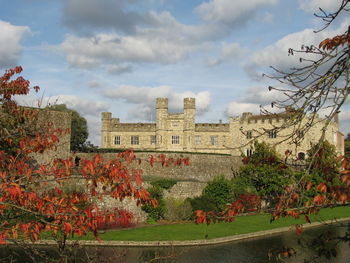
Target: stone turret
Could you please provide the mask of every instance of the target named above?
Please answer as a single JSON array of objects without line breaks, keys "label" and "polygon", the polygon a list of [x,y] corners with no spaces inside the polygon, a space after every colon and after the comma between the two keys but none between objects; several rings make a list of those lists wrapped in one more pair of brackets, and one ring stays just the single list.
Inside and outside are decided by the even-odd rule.
[{"label": "stone turret", "polygon": [[168,99],[166,98],[157,98],[156,101],[156,149],[160,149],[166,145],[166,139],[167,141],[166,134],[166,122],[168,115]]},{"label": "stone turret", "polygon": [[195,106],[195,98],[184,98],[184,110],[189,109],[194,109],[194,111],[196,107]]},{"label": "stone turret", "polygon": [[112,114],[109,112],[102,112],[101,115],[101,119],[102,123],[101,128],[101,148],[106,148],[110,147],[110,139],[111,126]]},{"label": "stone turret", "polygon": [[195,117],[196,111],[195,102],[195,98],[184,98],[184,141],[183,146],[184,144],[184,150],[189,151],[191,151],[193,147],[194,136],[195,126]]},{"label": "stone turret", "polygon": [[164,109],[168,110],[168,99],[166,98],[157,98],[156,101],[156,109]]}]

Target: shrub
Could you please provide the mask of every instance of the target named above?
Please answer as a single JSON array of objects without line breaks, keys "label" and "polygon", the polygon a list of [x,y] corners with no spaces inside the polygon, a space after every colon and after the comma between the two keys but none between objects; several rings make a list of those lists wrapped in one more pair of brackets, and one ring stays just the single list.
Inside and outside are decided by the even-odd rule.
[{"label": "shrub", "polygon": [[158,179],[160,180],[156,180],[149,183],[154,187],[157,187],[167,190],[173,187],[177,182],[176,180],[172,179]]},{"label": "shrub", "polygon": [[232,187],[233,193],[235,200],[241,195],[251,194],[256,195],[257,193],[257,192],[254,186],[251,181],[244,177],[237,177],[233,179],[232,180]]},{"label": "shrub", "polygon": [[190,220],[193,213],[191,204],[189,200],[182,200],[171,198],[169,198],[165,200],[165,208],[166,208],[164,216],[165,219],[173,221],[180,220]]},{"label": "shrub", "polygon": [[155,186],[150,187],[152,188],[146,189],[149,191],[151,199],[156,199],[158,202],[158,206],[154,207],[149,203],[142,206],[142,210],[146,212],[148,215],[148,222],[149,220],[154,221],[156,221],[164,217],[165,207],[165,203],[163,197],[163,189],[159,187]]},{"label": "shrub", "polygon": [[132,213],[122,209],[123,210],[116,210],[115,213],[117,220],[113,221],[109,221],[99,222],[97,226],[97,230],[106,230],[110,229],[123,228],[132,226],[133,215]]},{"label": "shrub", "polygon": [[270,204],[273,204],[276,198],[284,192],[284,188],[291,183],[292,170],[286,168],[282,170],[279,166],[267,165],[265,164],[261,165],[249,164],[244,166],[240,170],[240,176],[246,180],[248,180],[255,189],[259,196],[264,200]]},{"label": "shrub", "polygon": [[202,196],[204,196],[211,200],[215,206],[215,211],[219,211],[225,208],[227,203],[228,203],[232,202],[234,197],[233,186],[232,180],[227,179],[223,176],[218,176],[205,187],[203,191]]},{"label": "shrub", "polygon": [[192,211],[201,210],[206,211],[204,212],[215,211],[219,211],[214,200],[207,196],[201,195],[201,196],[189,199],[192,209]]}]

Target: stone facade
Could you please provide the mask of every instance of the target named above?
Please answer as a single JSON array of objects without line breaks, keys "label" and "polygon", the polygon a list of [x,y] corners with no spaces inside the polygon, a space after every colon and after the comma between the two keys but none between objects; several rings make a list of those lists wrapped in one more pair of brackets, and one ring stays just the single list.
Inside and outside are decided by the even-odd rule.
[{"label": "stone facade", "polygon": [[[119,119],[113,118],[111,113],[107,112],[102,112],[101,144],[101,148],[115,148],[140,150],[163,151],[195,152],[218,153],[229,154],[235,156],[239,156],[243,153],[249,155],[253,149],[251,140],[261,134],[257,139],[276,146],[277,151],[283,154],[287,149],[291,151],[294,157],[305,155],[311,143],[315,143],[320,139],[325,122],[317,116],[313,125],[306,134],[301,135],[304,139],[298,146],[291,144],[289,140],[284,141],[287,135],[293,132],[294,127],[290,127],[271,134],[265,131],[279,127],[291,117],[293,113],[287,112],[279,114],[267,115],[254,115],[250,113],[244,113],[239,117],[230,118],[228,123],[195,123],[195,117],[196,111],[194,98],[184,98],[184,111],[181,113],[170,113],[168,110],[168,99],[159,97],[156,101],[156,123],[121,123]],[[344,137],[339,131],[339,125],[338,121],[332,121],[326,130],[325,139],[335,145],[339,154],[343,154],[344,150]]]}]

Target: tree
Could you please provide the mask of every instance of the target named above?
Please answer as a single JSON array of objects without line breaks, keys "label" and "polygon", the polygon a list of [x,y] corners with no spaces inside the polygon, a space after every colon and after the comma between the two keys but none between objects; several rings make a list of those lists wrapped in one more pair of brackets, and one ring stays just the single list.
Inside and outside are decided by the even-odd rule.
[{"label": "tree", "polygon": [[[119,200],[134,198],[138,205],[149,203],[156,207],[157,201],[150,199],[150,193],[142,187],[141,170],[135,168],[129,171],[128,166],[135,162],[140,162],[131,150],[116,154],[116,158],[107,162],[98,154],[91,160],[80,159],[80,165],[76,167],[72,158],[50,160],[49,164],[37,164],[35,155],[45,154],[48,149],[55,150],[55,144],[59,142],[59,137],[64,131],[55,128],[49,123],[38,123],[38,109],[20,107],[13,99],[13,95],[27,95],[31,89],[29,81],[21,77],[11,79],[16,74],[20,74],[22,70],[21,66],[6,71],[0,79],[0,107],[1,120],[0,135],[1,148],[0,153],[0,244],[12,241],[20,245],[24,239],[28,239],[34,242],[39,239],[43,232],[47,232],[56,240],[60,251],[64,253],[67,238],[76,235],[81,236],[91,231],[98,240],[98,225],[120,222],[128,222],[129,214],[114,210],[107,211],[97,205],[97,200],[103,200],[106,195]],[[64,184],[72,184],[78,180],[85,191],[68,191],[64,190]],[[152,155],[149,160],[150,166],[156,161],[167,164],[172,163],[163,155],[156,159]],[[68,256],[63,253],[60,262],[66,261]],[[171,160],[175,164],[181,164],[183,160]],[[32,88],[37,91],[38,87]]]},{"label": "tree", "polygon": [[61,111],[68,112],[71,114],[71,150],[74,151],[80,151],[85,148],[87,137],[88,139],[88,131],[87,122],[85,118],[80,115],[77,111],[70,109],[64,104],[59,104],[53,106],[47,107],[50,108],[48,109]]},{"label": "tree", "polygon": [[[326,111],[326,121],[322,131],[320,143],[313,147],[311,157],[308,162],[308,167],[293,184],[286,186],[283,192],[278,196],[276,205],[271,210],[271,221],[283,217],[291,217],[298,218],[302,215],[306,222],[310,222],[309,214],[317,213],[321,207],[325,207],[341,205],[349,205],[350,197],[350,161],[344,156],[340,156],[334,161],[329,161],[331,149],[324,142],[324,135],[331,120],[335,118],[346,101],[350,92],[350,25],[342,34],[325,39],[317,45],[303,45],[300,50],[289,49],[289,55],[303,54],[300,60],[301,66],[293,68],[288,71],[283,71],[273,67],[276,74],[268,76],[278,81],[280,86],[276,87],[269,86],[269,90],[276,90],[286,95],[286,99],[272,102],[272,106],[280,109],[287,110],[293,108],[293,116],[278,129],[283,129],[291,126],[295,127],[287,139],[297,144],[303,139],[298,133],[305,134],[316,121],[317,114]],[[196,212],[198,223],[209,222],[220,220],[232,221],[237,214],[245,211],[244,202],[239,200],[229,205],[226,210],[219,214],[201,211]],[[320,13],[315,16],[325,21],[325,26],[315,33],[322,31],[331,25],[339,15],[350,11],[350,0],[341,0],[339,7],[336,11],[330,13],[320,8]],[[277,257],[290,257],[294,249],[285,248],[277,251]],[[319,256],[330,257],[334,255],[323,247],[319,250]],[[322,178],[319,174],[317,184],[310,177],[310,172],[322,173]],[[338,241],[350,243],[349,235],[337,237]],[[301,225],[296,225],[296,232],[301,233],[302,229]],[[321,244],[325,246],[331,240],[327,239]],[[340,171],[336,167],[335,163],[339,163]],[[318,261],[318,257],[312,260]]]},{"label": "tree", "polygon": [[[298,136],[298,132],[305,134],[315,122],[317,114],[321,114],[323,111],[327,111],[327,121],[322,131],[321,142],[324,138],[324,134],[330,121],[335,118],[348,98],[350,91],[350,55],[350,24],[341,35],[332,36],[320,42],[317,46],[313,44],[309,45],[302,45],[300,50],[293,49],[289,49],[288,52],[290,56],[300,55],[299,59],[301,66],[292,68],[288,71],[283,71],[273,67],[275,74],[267,76],[278,81],[279,86],[274,87],[269,85],[269,90],[276,90],[285,95],[286,99],[282,100],[273,101],[271,105],[276,108],[281,109],[294,109],[294,117],[282,125],[282,129],[286,127],[294,126],[296,129],[288,136],[296,143],[303,139]],[[339,7],[336,11],[330,13],[320,8],[320,14],[314,14],[325,22],[324,27],[314,33],[322,31],[329,27],[336,19],[340,14],[349,12],[350,0],[341,0]]]}]

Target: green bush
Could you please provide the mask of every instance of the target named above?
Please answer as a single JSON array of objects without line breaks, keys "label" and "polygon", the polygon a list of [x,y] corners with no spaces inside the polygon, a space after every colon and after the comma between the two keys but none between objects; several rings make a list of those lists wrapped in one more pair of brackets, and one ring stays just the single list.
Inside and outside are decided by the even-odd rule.
[{"label": "green bush", "polygon": [[226,205],[234,200],[234,185],[232,180],[227,179],[223,176],[219,176],[215,178],[214,177],[213,181],[209,182],[205,188],[204,188],[201,196],[191,199],[190,201],[193,211],[198,210],[210,211],[214,211],[219,212],[225,209]]},{"label": "green bush", "polygon": [[327,141],[324,141],[319,144],[312,145],[310,149],[307,152],[308,157],[306,160],[307,165],[311,167],[311,172],[316,173],[323,177],[325,180],[330,181],[338,174],[340,165],[337,159],[337,154],[335,146],[331,144]]},{"label": "green bush", "polygon": [[254,186],[251,181],[246,178],[242,177],[237,177],[233,179],[232,180],[232,187],[234,198],[236,199],[242,194],[251,194],[256,195],[257,193],[257,192]]},{"label": "green bush", "polygon": [[172,179],[158,179],[160,180],[156,180],[149,183],[154,187],[157,187],[167,190],[173,187],[177,182],[176,180]]},{"label": "green bush", "polygon": [[173,221],[184,220],[190,220],[192,216],[193,213],[191,203],[187,200],[183,200],[171,198],[167,198],[169,199],[165,199],[165,211],[164,218],[167,220]]},{"label": "green bush", "polygon": [[240,168],[240,176],[246,180],[249,180],[250,184],[254,187],[258,195],[263,199],[269,203],[272,204],[277,196],[281,195],[284,191],[284,188],[291,183],[292,170],[288,169],[280,169],[280,167],[266,164],[262,165],[249,164],[244,166]]},{"label": "green bush", "polygon": [[272,147],[267,143],[263,142],[254,141],[254,150],[251,156],[245,158],[246,164],[250,164],[261,165],[265,164],[270,165],[274,165],[281,164],[282,160],[281,156],[277,153],[276,149]]},{"label": "green bush", "polygon": [[213,211],[218,211],[218,209],[214,200],[207,196],[202,196],[204,195],[197,197],[189,199],[192,209],[193,210],[191,211],[202,210],[206,212]]},{"label": "green bush", "polygon": [[231,203],[232,202],[234,198],[233,185],[232,180],[227,179],[223,176],[218,176],[212,181],[207,184],[203,191],[202,196],[205,196],[212,200],[212,201],[215,205],[215,211],[219,211],[225,208],[227,203]]},{"label": "green bush", "polygon": [[159,187],[152,186],[152,187],[148,189],[150,196],[152,199],[156,199],[158,202],[158,206],[154,208],[151,204],[148,203],[148,204],[142,206],[142,210],[146,212],[148,215],[148,221],[156,221],[164,217],[165,207],[165,203],[163,197],[163,189]]}]

